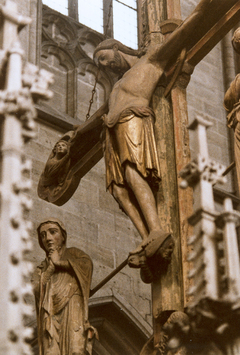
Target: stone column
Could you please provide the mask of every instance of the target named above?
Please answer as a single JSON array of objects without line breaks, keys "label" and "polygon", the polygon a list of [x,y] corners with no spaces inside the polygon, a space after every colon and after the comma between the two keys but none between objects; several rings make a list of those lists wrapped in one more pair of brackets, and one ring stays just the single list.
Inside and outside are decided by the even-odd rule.
[{"label": "stone column", "polygon": [[195,343],[195,348],[199,350],[199,354],[216,354],[211,349],[222,349],[221,354],[232,355],[239,354],[239,348],[240,342],[239,329],[240,265],[236,230],[236,226],[239,225],[240,213],[233,210],[231,198],[225,198],[223,212],[219,213],[215,208],[213,193],[213,186],[217,183],[225,183],[226,179],[223,175],[225,167],[211,159],[208,154],[207,136],[206,131],[212,124],[198,115],[189,127],[195,134],[195,142],[197,146],[197,157],[182,170],[180,176],[184,179],[180,186],[185,187],[189,186],[193,187],[195,194],[194,212],[188,221],[194,228],[194,233],[189,241],[193,250],[189,255],[188,259],[191,264],[191,270],[188,276],[193,280],[193,284],[189,291],[192,297],[186,311],[189,317],[187,329],[183,324],[181,330],[178,323],[172,324],[172,334],[178,344],[175,349],[184,343],[188,355],[192,353],[193,338]]},{"label": "stone column", "polygon": [[23,60],[24,53],[19,40],[19,31],[31,22],[31,19],[18,13],[17,4],[13,1],[7,0],[5,5],[0,8],[2,21],[0,42],[1,50],[1,57],[0,70],[2,74],[2,86],[0,92],[0,113],[1,117],[0,130],[1,134],[0,145],[0,195],[1,199],[0,212],[0,287],[1,291],[0,306],[0,353],[7,355],[32,354],[29,341],[32,335],[32,329],[24,324],[32,314],[32,308],[26,301],[32,294],[30,281],[31,265],[26,259],[26,255],[31,249],[31,241],[30,237],[31,223],[28,219],[32,204],[32,200],[29,196],[31,185],[30,175],[31,171],[31,163],[23,153],[24,144],[35,136],[35,129],[34,119],[36,115],[34,104],[38,98],[48,98],[52,95],[47,86],[52,82],[52,75]]}]

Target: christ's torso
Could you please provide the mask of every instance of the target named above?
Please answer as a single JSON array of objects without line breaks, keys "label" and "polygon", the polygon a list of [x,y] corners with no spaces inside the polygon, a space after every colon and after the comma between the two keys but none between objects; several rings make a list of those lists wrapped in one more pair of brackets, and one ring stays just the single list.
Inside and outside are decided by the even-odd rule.
[{"label": "christ's torso", "polygon": [[132,106],[149,106],[151,98],[159,80],[163,72],[161,68],[149,62],[147,58],[144,56],[130,69],[126,72],[122,78],[115,84],[111,93],[109,101],[109,111],[108,116],[113,117],[118,116],[123,110]]}]

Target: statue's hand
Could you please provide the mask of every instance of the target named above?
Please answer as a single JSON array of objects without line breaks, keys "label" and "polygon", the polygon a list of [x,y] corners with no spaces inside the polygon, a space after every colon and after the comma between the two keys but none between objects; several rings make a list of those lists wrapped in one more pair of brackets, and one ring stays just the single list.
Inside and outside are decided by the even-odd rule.
[{"label": "statue's hand", "polygon": [[59,264],[60,260],[60,256],[58,251],[56,250],[54,250],[49,253],[49,257],[53,264],[56,266]]},{"label": "statue's hand", "polygon": [[50,279],[53,274],[54,274],[55,270],[55,266],[50,258],[48,258],[48,266],[46,270],[46,271],[43,272],[42,277],[42,282],[44,286]]}]

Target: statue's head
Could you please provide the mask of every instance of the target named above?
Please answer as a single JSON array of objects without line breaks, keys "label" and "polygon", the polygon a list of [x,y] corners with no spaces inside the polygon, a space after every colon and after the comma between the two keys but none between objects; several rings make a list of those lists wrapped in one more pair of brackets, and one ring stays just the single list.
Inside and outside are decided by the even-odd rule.
[{"label": "statue's head", "polygon": [[141,55],[139,51],[130,48],[126,46],[120,42],[114,39],[107,39],[100,43],[96,48],[93,55],[94,59],[99,66],[103,68],[105,67],[108,68],[116,74],[120,74],[126,72],[130,67],[122,54],[126,54],[131,56],[140,57]]},{"label": "statue's head", "polygon": [[234,33],[232,40],[232,44],[235,51],[239,54],[240,54],[240,26],[239,29],[238,27]]},{"label": "statue's head", "polygon": [[95,49],[93,56],[95,58],[97,52],[101,50],[114,49],[118,50],[126,54],[128,54],[134,56],[141,56],[141,54],[139,50],[135,50],[123,44],[119,41],[111,38],[112,39],[107,39],[99,43]]},{"label": "statue's head", "polygon": [[58,141],[55,145],[53,149],[54,156],[58,157],[56,158],[61,158],[67,154],[68,150],[68,145],[69,143],[65,140],[61,140],[59,141]]},{"label": "statue's head", "polygon": [[41,222],[37,229],[39,245],[47,254],[51,249],[57,249],[61,248],[66,245],[67,237],[67,233],[64,225],[62,222],[55,218],[49,218]]}]

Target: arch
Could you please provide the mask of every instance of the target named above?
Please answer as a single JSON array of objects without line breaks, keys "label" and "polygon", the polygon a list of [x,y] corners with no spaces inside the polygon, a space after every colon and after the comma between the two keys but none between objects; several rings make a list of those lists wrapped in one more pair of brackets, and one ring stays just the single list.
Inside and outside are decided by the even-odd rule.
[{"label": "arch", "polygon": [[139,315],[133,307],[127,304],[126,300],[122,301],[114,295],[109,297],[97,298],[89,301],[89,319],[91,324],[98,329],[99,337],[99,341],[95,341],[93,349],[93,355],[120,355],[124,354],[133,355],[138,355],[148,339],[152,332],[151,326]]},{"label": "arch", "polygon": [[[70,42],[77,38],[77,29],[72,24],[67,17],[49,8],[45,5],[43,5],[42,31],[46,37],[52,40],[59,45],[63,45],[68,42]],[[53,24],[55,25],[54,33],[53,35],[53,30],[52,28]],[[55,34],[58,32],[59,34],[60,35]],[[58,31],[56,31],[57,27]]]},{"label": "arch", "polygon": [[85,44],[88,42],[91,42],[95,48],[102,40],[103,42],[104,37],[103,35],[94,31],[89,28],[85,26],[78,30],[79,40],[80,38],[80,44],[84,45]]},{"label": "arch", "polygon": [[[79,24],[49,8],[44,5],[43,10],[42,35],[42,66],[47,70],[53,73],[55,77],[55,82],[51,88],[55,94],[53,98],[45,105],[51,105],[55,110],[81,120],[81,117],[85,116],[88,111],[89,103],[92,95],[92,91],[98,69],[92,58],[96,45],[102,41],[103,36],[90,29],[83,25]],[[108,98],[114,82],[114,78],[110,75],[100,70],[92,110],[97,110]]]},{"label": "arch", "polygon": [[[96,77],[98,71],[98,67],[94,64],[92,60],[88,59],[83,59],[78,62],[78,73],[82,75],[85,75],[86,72],[90,72],[91,73]],[[98,75],[98,81],[101,85],[105,87],[106,92],[106,96],[107,98],[112,89],[114,82],[113,76],[101,70],[100,71]]]},{"label": "arch", "polygon": [[[44,68],[54,74],[54,83],[52,89],[55,95],[48,103],[56,109],[62,108],[60,110],[73,117],[75,117],[76,111],[76,64],[74,59],[70,53],[66,50],[58,46],[54,43],[49,41],[42,44],[42,59],[41,63]],[[63,68],[57,67],[56,63],[48,63],[47,60],[51,55],[59,60],[59,65]]]},{"label": "arch", "polygon": [[41,56],[45,58],[46,58],[50,55],[49,54],[56,56],[59,60],[60,64],[66,68],[68,70],[74,69],[76,65],[75,61],[71,54],[66,50],[62,48],[53,42],[47,41],[48,42],[43,42],[42,47],[42,51]]}]

